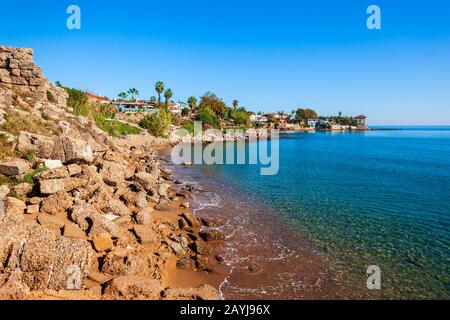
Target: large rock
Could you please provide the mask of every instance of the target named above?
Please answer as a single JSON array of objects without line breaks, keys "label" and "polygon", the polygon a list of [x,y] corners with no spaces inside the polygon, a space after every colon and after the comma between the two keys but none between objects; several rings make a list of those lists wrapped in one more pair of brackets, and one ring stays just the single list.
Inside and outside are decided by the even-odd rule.
[{"label": "large rock", "polygon": [[109,233],[113,237],[117,237],[121,234],[120,229],[117,224],[109,220],[104,216],[99,213],[93,206],[86,204],[80,204],[72,208],[71,218],[75,223],[79,225],[81,229],[88,233],[88,237],[93,237],[100,234],[105,232]]},{"label": "large rock", "polygon": [[72,198],[65,191],[61,191],[59,192],[51,195],[42,201],[41,211],[52,215],[55,215],[61,212],[64,212],[70,208],[73,204]]},{"label": "large rock", "polygon": [[53,232],[45,228],[36,226],[31,229],[22,251],[20,258],[20,266],[23,273],[24,282],[33,290],[47,289],[46,288],[49,281],[55,257],[56,237]]},{"label": "large rock", "polygon": [[135,275],[142,271],[145,267],[143,259],[139,256],[135,254],[131,251],[127,249],[118,249],[108,254],[103,261],[102,272],[110,275],[115,276]]},{"label": "large rock", "polygon": [[125,173],[126,169],[122,164],[109,161],[104,161],[102,167],[100,171],[100,175],[106,184],[110,185],[108,186],[116,187],[121,183],[125,181]]},{"label": "large rock", "polygon": [[30,166],[28,162],[24,160],[18,159],[14,160],[13,160],[5,162],[1,162],[0,165],[0,173],[7,176],[14,176],[21,175],[25,173],[29,170],[30,170]]},{"label": "large rock", "polygon": [[57,243],[55,253],[55,258],[52,275],[47,288],[54,290],[79,290],[83,289],[85,279],[90,271],[92,264],[92,254],[93,252],[90,245],[86,241],[74,239],[60,238]]},{"label": "large rock", "polygon": [[183,289],[185,288],[168,289],[164,292],[164,296],[166,300],[223,300],[219,293],[216,289],[209,285],[202,285],[196,288],[189,288]]},{"label": "large rock", "polygon": [[127,206],[121,201],[117,199],[111,199],[102,209],[103,212],[107,213],[111,213],[118,216],[123,216],[131,214]]},{"label": "large rock", "polygon": [[0,200],[4,199],[10,192],[10,189],[5,185],[1,185],[0,188]]},{"label": "large rock", "polygon": [[158,175],[145,172],[140,172],[136,174],[135,173],[135,178],[136,182],[142,186],[146,191],[149,191],[155,188],[156,185],[158,180]]},{"label": "large rock", "polygon": [[27,132],[20,132],[18,140],[18,147],[17,145],[18,151],[22,154],[26,154],[32,151],[35,151],[37,156],[43,158],[52,158],[55,150],[55,144],[54,140],[50,137],[45,136],[31,133]]},{"label": "large rock", "polygon": [[94,161],[94,156],[93,151],[91,147],[87,141],[80,139],[76,139],[72,137],[64,137],[61,139],[63,147],[65,156],[65,163],[90,163]]},{"label": "large rock", "polygon": [[105,289],[104,294],[116,299],[125,299],[129,300],[138,299],[159,299],[161,294],[162,289],[161,283],[157,280],[151,279],[146,277],[138,276],[122,276],[116,278],[109,282]]},{"label": "large rock", "polygon": [[19,222],[23,221],[26,208],[26,206],[24,202],[23,201],[16,198],[10,197],[5,198],[2,203],[3,205],[3,211],[1,207],[0,209],[0,223],[3,221],[12,221]]},{"label": "large rock", "polygon": [[27,298],[27,294],[30,292],[30,288],[23,282],[23,274],[19,271],[11,273],[8,277],[7,281],[0,287],[0,300],[24,300]]}]

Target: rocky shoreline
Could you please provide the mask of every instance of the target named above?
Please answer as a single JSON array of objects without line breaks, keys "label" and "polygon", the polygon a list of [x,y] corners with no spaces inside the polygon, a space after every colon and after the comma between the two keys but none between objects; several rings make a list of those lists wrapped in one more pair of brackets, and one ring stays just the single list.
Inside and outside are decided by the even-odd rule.
[{"label": "rocky shoreline", "polygon": [[32,61],[33,50],[0,46],[0,126],[9,130],[0,130],[3,146],[0,165],[0,299],[221,299],[218,288],[208,284],[208,274],[212,273],[214,264],[219,262],[214,256],[214,245],[224,240],[224,235],[213,228],[215,222],[197,218],[190,212],[189,198],[196,189],[172,178],[172,172],[158,158],[156,149],[170,141],[155,138],[145,133],[115,139],[98,128],[92,120],[72,114],[66,103],[67,96],[63,90],[49,83]]}]

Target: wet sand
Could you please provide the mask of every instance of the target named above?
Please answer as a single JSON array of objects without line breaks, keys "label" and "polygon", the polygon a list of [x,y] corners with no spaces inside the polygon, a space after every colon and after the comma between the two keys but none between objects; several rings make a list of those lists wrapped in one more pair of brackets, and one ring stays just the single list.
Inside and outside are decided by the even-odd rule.
[{"label": "wet sand", "polygon": [[[198,189],[190,198],[191,210],[198,217],[216,220],[220,222],[219,230],[226,234],[226,240],[215,245],[213,250],[223,263],[214,262],[213,273],[190,277],[189,286],[196,277],[219,289],[224,299],[242,299],[261,300],[284,299],[353,299],[370,298],[369,294],[365,288],[364,275],[357,279],[343,272],[328,258],[326,254],[315,248],[273,210],[258,203],[245,194],[239,193],[230,186],[208,176],[197,167],[172,166],[175,177]],[[188,284],[182,273],[176,272],[177,285]],[[169,162],[167,154],[163,157]],[[215,260],[212,255],[209,260]]]}]

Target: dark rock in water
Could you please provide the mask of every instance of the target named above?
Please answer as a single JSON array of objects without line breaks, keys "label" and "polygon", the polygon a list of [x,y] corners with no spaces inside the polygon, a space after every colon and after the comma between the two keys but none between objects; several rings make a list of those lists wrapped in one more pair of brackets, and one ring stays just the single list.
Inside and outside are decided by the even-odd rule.
[{"label": "dark rock in water", "polygon": [[182,185],[184,182],[183,181],[178,179],[179,180],[175,180],[174,183],[180,185]]},{"label": "dark rock in water", "polygon": [[208,255],[212,253],[212,248],[202,241],[195,241],[193,245],[193,248],[196,253],[203,255]]},{"label": "dark rock in water", "polygon": [[250,274],[259,274],[264,271],[263,270],[262,266],[255,262],[251,262],[247,264],[247,269]]},{"label": "dark rock in water", "polygon": [[195,260],[195,264],[197,268],[205,271],[210,272],[212,271],[208,257],[201,255],[196,255]]},{"label": "dark rock in water", "polygon": [[200,218],[203,225],[209,227],[214,228],[218,227],[222,225],[220,221],[213,219]]},{"label": "dark rock in water", "polygon": [[176,263],[176,268],[181,270],[185,270],[189,269],[190,263],[190,261],[189,256],[185,255],[184,255],[180,257],[179,257]]},{"label": "dark rock in water", "polygon": [[223,240],[225,240],[225,235],[221,232],[217,230],[204,230],[206,231],[202,231],[198,234],[206,241]]}]

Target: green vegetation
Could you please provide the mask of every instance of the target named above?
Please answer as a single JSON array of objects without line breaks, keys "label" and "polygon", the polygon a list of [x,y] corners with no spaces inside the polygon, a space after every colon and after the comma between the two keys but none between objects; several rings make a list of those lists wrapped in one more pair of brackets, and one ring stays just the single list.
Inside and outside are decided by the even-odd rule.
[{"label": "green vegetation", "polygon": [[221,125],[220,120],[216,115],[210,108],[206,107],[201,107],[199,111],[197,113],[195,117],[196,122],[197,121],[201,121],[204,125],[208,125],[214,127],[212,128],[220,129]]},{"label": "green vegetation", "polygon": [[217,117],[224,118],[224,114],[227,107],[225,103],[218,96],[213,93],[209,92],[206,92],[201,98],[200,105],[200,109],[205,110],[210,109]]},{"label": "green vegetation", "polygon": [[196,112],[195,111],[197,107],[197,101],[196,97],[192,96],[188,98],[187,102],[189,107],[192,112]]},{"label": "green vegetation", "polygon": [[250,118],[249,113],[242,109],[233,109],[231,112],[230,117],[234,122],[235,125],[239,125],[248,126],[250,125]]},{"label": "green vegetation", "polygon": [[239,103],[239,101],[237,100],[233,100],[233,104],[232,102],[233,106],[233,109],[236,109],[234,110],[238,109]]},{"label": "green vegetation", "polygon": [[51,91],[46,90],[48,91],[46,91],[47,99],[48,101],[52,103],[56,103],[56,100],[54,96]]},{"label": "green vegetation", "polygon": [[45,123],[34,117],[24,117],[19,114],[14,112],[11,112],[5,115],[6,122],[0,126],[0,131],[5,131],[13,135],[18,136],[21,131],[25,131],[37,134],[48,135],[58,134],[60,132],[57,126],[49,123]]},{"label": "green vegetation", "polygon": [[124,92],[120,92],[118,95],[118,97],[122,99],[122,100],[126,100],[128,96],[128,94]]},{"label": "green vegetation", "polygon": [[26,176],[17,183],[27,183],[34,184],[34,176],[42,172],[44,172],[48,170],[46,167],[40,167],[25,175]]},{"label": "green vegetation", "polygon": [[104,118],[100,116],[97,116],[95,120],[97,125],[99,128],[113,137],[120,137],[124,135],[130,135],[139,134],[141,131],[141,129],[130,125],[126,123],[118,121],[119,120],[109,120]]},{"label": "green vegetation", "polygon": [[136,101],[136,96],[140,95],[139,94],[139,92],[136,88],[133,88],[129,89],[127,93],[131,96],[131,100],[134,101]]},{"label": "green vegetation", "polygon": [[181,114],[183,116],[188,116],[190,114],[191,110],[190,108],[183,108]]},{"label": "green vegetation", "polygon": [[173,93],[171,89],[167,89],[164,93],[165,101],[166,106],[169,106],[170,101],[173,96]]},{"label": "green vegetation", "polygon": [[303,123],[303,122],[308,120],[309,119],[317,119],[318,117],[318,115],[314,110],[310,109],[303,109],[301,108],[297,110],[296,113],[295,119],[300,122]]},{"label": "green vegetation", "polygon": [[157,112],[150,114],[143,119],[139,124],[142,128],[146,129],[155,136],[160,137],[166,137],[168,133],[169,128],[172,123],[172,118],[171,114],[167,108],[163,107],[158,110]]},{"label": "green vegetation", "polygon": [[162,81],[158,81],[155,85],[155,91],[157,92],[158,96],[158,105],[161,105],[161,95],[164,91],[165,87],[164,88],[164,83]]},{"label": "green vegetation", "polygon": [[67,103],[68,107],[73,109],[73,113],[78,116],[83,116],[88,117],[90,114],[90,109],[88,105],[88,100],[85,94],[80,90],[72,88],[64,87],[69,96],[67,100]]}]

